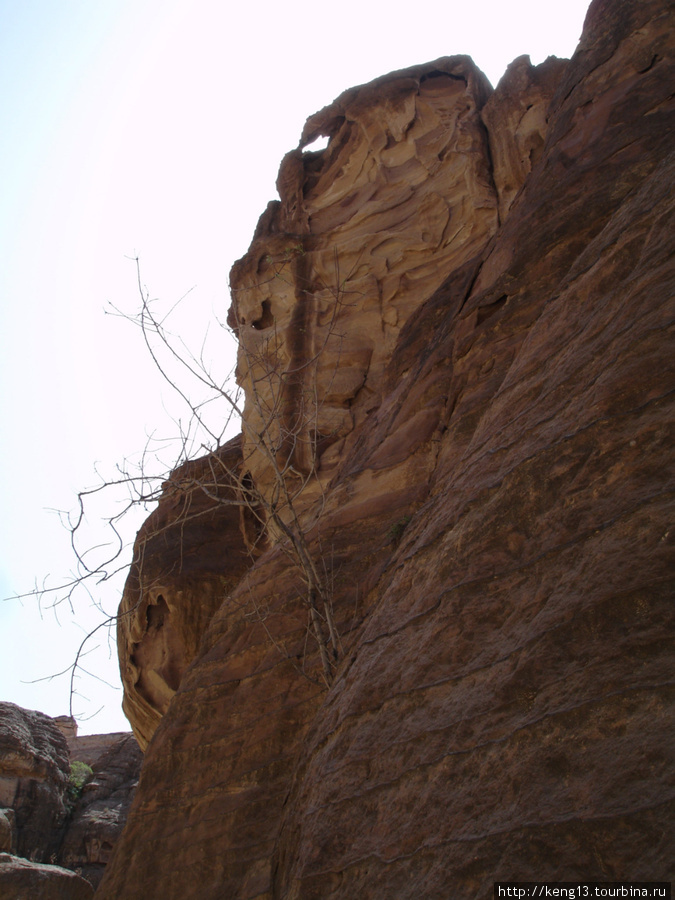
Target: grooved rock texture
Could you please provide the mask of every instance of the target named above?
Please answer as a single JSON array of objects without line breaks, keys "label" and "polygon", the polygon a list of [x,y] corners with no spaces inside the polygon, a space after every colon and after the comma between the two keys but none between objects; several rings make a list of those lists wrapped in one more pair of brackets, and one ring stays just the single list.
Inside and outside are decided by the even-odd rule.
[{"label": "grooved rock texture", "polygon": [[94,895],[94,889],[89,882],[72,871],[56,866],[37,863],[5,853],[0,853],[0,896],[5,900],[90,900]]},{"label": "grooved rock texture", "polygon": [[57,850],[67,813],[66,802],[70,765],[66,740],[51,718],[39,712],[27,710],[8,702],[0,702],[0,806],[13,809],[17,853],[38,861],[46,860]]},{"label": "grooved rock texture", "polygon": [[[383,373],[406,321],[451,272],[479,252],[498,226],[497,196],[490,170],[487,134],[479,113],[490,92],[489,83],[468,57],[455,57],[385,76],[366,86],[346,91],[332,104],[307,120],[299,148],[284,157],[277,182],[281,200],[268,205],[247,255],[234,265],[231,276],[233,302],[229,319],[240,340],[238,375],[247,392],[243,453],[246,467],[259,489],[270,496],[275,484],[268,462],[250,435],[270,427],[278,433],[278,449],[298,472],[309,473],[319,452],[318,476],[302,496],[303,505],[310,505],[337,469],[350,436],[381,403]],[[301,148],[320,135],[331,137],[327,149],[317,152]]]},{"label": "grooved rock texture", "polygon": [[[240,337],[239,377],[248,390],[249,436],[277,405],[281,457],[314,478],[301,510],[310,546],[329,572],[344,657],[329,690],[320,683],[295,571],[276,535],[221,599],[148,747],[135,802],[96,897],[303,898],[489,898],[494,880],[667,880],[675,878],[673,595],[673,335],[675,280],[673,5],[662,0],[595,0],[579,48],[570,63],[516,61],[494,95],[466,58],[439,61],[354,89],[308,121],[299,149],[285,158],[279,180],[281,201],[263,214],[249,254],[233,268],[233,323]],[[244,439],[242,474],[271,491],[270,463]],[[279,377],[266,408],[252,397],[251,384],[265,371]],[[199,547],[194,544],[194,590],[183,597],[185,619],[199,608]],[[322,155],[301,150],[317,133],[331,137]],[[203,582],[210,585],[212,563],[206,546]]]}]

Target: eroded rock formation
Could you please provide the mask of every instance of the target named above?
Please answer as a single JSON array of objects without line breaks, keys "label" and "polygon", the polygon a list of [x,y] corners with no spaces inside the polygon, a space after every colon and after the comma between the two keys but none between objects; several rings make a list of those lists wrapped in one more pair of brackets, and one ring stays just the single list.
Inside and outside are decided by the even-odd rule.
[{"label": "eroded rock formation", "polygon": [[38,862],[47,861],[58,848],[62,828],[67,818],[67,794],[70,770],[70,764],[66,740],[51,718],[39,712],[27,710],[10,703],[0,702],[0,806],[13,809],[16,850],[20,856],[28,857]]},{"label": "eroded rock formation", "polygon": [[101,741],[105,736],[89,736],[98,739],[85,742],[91,746],[99,745],[100,753],[91,753],[86,760],[81,752],[76,758],[92,765],[93,775],[86,784],[69,820],[67,829],[60,847],[58,856],[60,864],[81,874],[95,887],[99,884],[114,847],[124,826],[137,784],[142,760],[142,754],[134,736],[129,734],[120,734],[113,743]]},{"label": "eroded rock formation", "polygon": [[[249,389],[240,472],[271,497],[274,469],[252,437],[272,410],[282,458],[313,479],[297,504],[312,551],[326,563],[343,650],[331,689],[319,684],[295,570],[278,535],[269,535],[256,559],[237,519],[214,519],[202,554],[200,531],[178,545],[191,553],[189,588],[167,600],[176,641],[155,630],[148,655],[140,656],[161,578],[184,576],[170,545],[158,546],[156,570],[133,569],[119,645],[134,728],[150,740],[133,809],[97,896],[222,898],[489,897],[495,880],[668,880],[674,877],[672,609],[674,221],[673,6],[663,0],[594,0],[574,59],[533,68],[518,59],[494,94],[467,58],[437,61],[352,90],[308,121],[299,146],[281,165],[278,201],[262,217],[248,255],[233,268],[233,323],[240,337],[239,377]],[[147,536],[179,534],[183,494],[168,498],[138,542],[152,558]],[[162,697],[142,687],[173,666],[178,679]],[[331,138],[325,152],[302,152],[317,133]],[[253,382],[275,388],[255,396]],[[225,565],[222,547],[236,548]]]},{"label": "eroded rock formation", "polygon": [[179,684],[184,671],[197,652],[202,635],[214,613],[250,564],[250,554],[240,526],[241,512],[238,507],[217,502],[218,491],[235,489],[228,473],[239,471],[241,456],[240,439],[236,438],[211,457],[186,464],[174,472],[165,484],[158,507],[145,523],[136,541],[134,560],[124,591],[118,624],[118,643],[124,692],[123,707],[141,747],[145,748]]},{"label": "eroded rock formation", "polygon": [[[368,85],[346,91],[335,102],[308,120],[298,149],[285,156],[277,182],[281,200],[268,205],[248,253],[231,271],[233,302],[229,320],[240,338],[239,373],[247,392],[243,453],[247,468],[259,489],[269,494],[274,484],[267,461],[250,435],[270,426],[279,431],[280,453],[288,446],[292,466],[302,473],[311,470],[318,455],[317,477],[303,495],[302,505],[310,506],[338,469],[350,436],[382,402],[383,375],[405,323],[451,272],[476,255],[496,230],[498,200],[490,170],[487,134],[480,113],[490,92],[489,83],[468,57],[456,57],[385,76]],[[330,138],[327,149],[317,153],[302,148],[321,134]]]},{"label": "eroded rock formation", "polygon": [[[124,826],[140,771],[142,755],[134,736],[126,733],[77,737],[76,720],[65,716],[55,718],[8,703],[0,703],[0,896],[5,900],[26,898],[89,897],[100,880],[115,843]],[[71,763],[84,762],[93,768],[93,773],[79,794],[71,780]]]}]

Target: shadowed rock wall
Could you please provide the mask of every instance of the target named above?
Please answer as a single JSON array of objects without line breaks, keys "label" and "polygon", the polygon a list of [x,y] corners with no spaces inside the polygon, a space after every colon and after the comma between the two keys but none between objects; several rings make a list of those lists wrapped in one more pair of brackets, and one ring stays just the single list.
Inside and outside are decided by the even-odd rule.
[{"label": "shadowed rock wall", "polygon": [[[319,433],[316,490],[305,497],[307,522],[322,485],[321,514],[310,540],[329,562],[345,656],[330,691],[310,679],[316,670],[294,572],[279,544],[271,543],[216,610],[149,744],[136,800],[97,897],[308,898],[490,897],[494,880],[669,880],[673,871],[673,472],[673,96],[673,7],[661,0],[595,0],[574,60],[533,69],[519,59],[493,95],[466,59],[439,61],[354,89],[307,122],[303,142],[322,132],[332,139],[321,157],[295,150],[282,164],[279,201],[263,215],[248,255],[233,269],[234,323],[243,344],[239,375],[245,385],[270,352],[287,366],[307,358],[309,346],[327,346],[322,315],[337,305],[345,349],[331,357],[315,422]],[[244,442],[244,468],[264,487],[271,482],[264,461]],[[283,399],[291,412],[304,395],[297,383]],[[185,597],[185,617],[200,601],[197,589]]]},{"label": "shadowed rock wall", "polygon": [[93,771],[73,809],[58,854],[60,864],[83,875],[94,887],[98,885],[125,823],[138,780],[142,759],[142,754],[134,736],[128,733],[101,735],[76,738],[92,754],[85,760],[85,754],[73,755],[72,759],[81,759],[92,766]]}]

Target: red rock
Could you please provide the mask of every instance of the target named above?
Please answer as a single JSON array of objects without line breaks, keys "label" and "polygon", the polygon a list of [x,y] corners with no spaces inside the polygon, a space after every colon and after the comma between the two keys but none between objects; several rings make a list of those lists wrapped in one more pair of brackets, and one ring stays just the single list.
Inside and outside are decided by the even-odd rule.
[{"label": "red rock", "polygon": [[[674,879],[672,628],[674,207],[673,6],[661,0],[595,0],[576,57],[564,67],[539,132],[544,144],[528,164],[499,136],[504,160],[516,159],[500,199],[509,208],[495,231],[496,189],[475,240],[457,258],[429,255],[417,292],[410,279],[391,345],[352,360],[364,377],[332,397],[341,440],[319,451],[316,482],[323,486],[321,513],[307,538],[329,570],[344,656],[329,691],[311,681],[318,669],[298,591],[298,574],[274,539],[215,612],[150,743],[129,820],[99,889],[98,898],[197,895],[201,898],[380,898],[491,897],[494,880],[670,880]],[[292,333],[302,266],[319,267],[313,246],[290,256],[291,286],[261,289],[258,268],[266,252],[281,262],[291,228],[321,245],[324,261],[350,230],[370,247],[360,224],[387,162],[346,133],[343,177],[356,187],[332,199],[331,184],[298,153],[287,158],[280,174],[281,203],[263,216],[249,254],[234,272],[239,326],[266,325],[269,310],[284,309],[283,353],[312,340]],[[305,140],[324,129],[335,139],[344,125],[335,111],[357,109],[371,149],[392,112],[402,117],[423,75],[438,70],[438,62],[347,93],[330,113],[309,119]],[[396,234],[402,284],[407,262],[418,267],[417,222],[413,213]],[[505,81],[503,117],[495,100],[485,122],[511,122],[519,106],[510,78]],[[382,294],[380,316],[361,320],[362,341],[376,344],[364,322],[373,320],[386,336],[387,301]],[[243,456],[265,490],[270,473],[250,449]],[[195,548],[195,588],[185,608],[198,604],[199,556]],[[484,105],[474,94],[469,131]],[[317,490],[303,499],[308,524]],[[536,79],[528,68],[523,90],[528,96]],[[359,165],[373,166],[361,184]]]},{"label": "red rock", "polygon": [[9,808],[0,808],[0,852],[11,854],[14,848],[15,842],[15,818],[13,809]]},{"label": "red rock", "polygon": [[522,56],[510,64],[495,90],[480,112],[487,129],[492,163],[492,171],[499,198],[500,221],[505,220],[513,200],[542,154],[548,129],[548,110],[558,84],[567,66],[567,61],[551,57],[538,66],[532,67],[528,56]]}]

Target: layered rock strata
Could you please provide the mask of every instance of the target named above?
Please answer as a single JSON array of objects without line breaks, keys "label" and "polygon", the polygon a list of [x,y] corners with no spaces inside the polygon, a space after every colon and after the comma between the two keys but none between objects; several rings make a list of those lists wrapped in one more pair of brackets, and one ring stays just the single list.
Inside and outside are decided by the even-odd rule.
[{"label": "layered rock strata", "polygon": [[[268,205],[247,255],[233,266],[231,277],[233,303],[228,320],[239,336],[239,377],[246,390],[244,445],[245,466],[259,490],[269,496],[276,486],[265,455],[260,453],[256,436],[272,429],[284,464],[301,473],[317,474],[301,497],[304,508],[312,504],[337,470],[350,436],[382,402],[383,373],[406,322],[449,274],[477,254],[498,226],[498,200],[491,172],[488,139],[480,113],[490,92],[489,83],[468,57],[456,57],[385,76],[368,85],[349,90],[306,122],[299,148],[283,158],[277,184],[281,200]],[[327,149],[317,152],[302,149],[322,135],[329,138]]]},{"label": "layered rock strata", "polygon": [[[672,629],[674,217],[673,7],[662,0],[595,0],[574,59],[535,70],[518,60],[493,95],[466,58],[434,62],[348,92],[308,122],[300,146],[281,164],[279,201],[263,214],[249,254],[233,268],[233,321],[241,342],[239,375],[249,394],[240,473],[270,493],[275,471],[252,437],[273,411],[281,458],[313,480],[298,502],[309,545],[330,572],[335,617],[342,635],[342,660],[329,690],[316,681],[316,663],[298,590],[298,574],[275,535],[220,599],[178,684],[148,747],[136,801],[97,896],[219,898],[490,897],[494,880],[668,880],[674,877]],[[201,614],[199,542],[194,542],[193,590],[182,595],[184,621]],[[301,152],[317,133],[331,138],[322,155]],[[139,635],[119,645],[125,667]],[[211,585],[213,562],[206,548],[203,581]],[[274,385],[266,396],[252,384]]]}]

